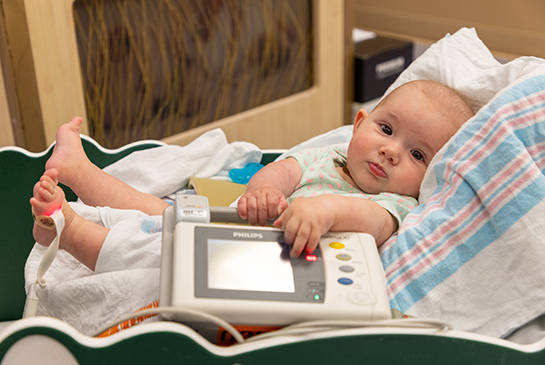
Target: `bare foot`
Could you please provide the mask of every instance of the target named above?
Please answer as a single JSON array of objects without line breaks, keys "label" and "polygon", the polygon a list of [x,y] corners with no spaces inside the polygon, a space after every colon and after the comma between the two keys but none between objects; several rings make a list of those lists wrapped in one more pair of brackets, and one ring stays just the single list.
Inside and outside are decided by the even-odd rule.
[{"label": "bare foot", "polygon": [[[90,269],[94,270],[99,253],[103,243],[109,231],[106,227],[98,225],[84,218],[76,213],[67,202],[63,191],[58,185],[58,179],[59,173],[56,169],[50,168],[44,173],[34,188],[34,195],[30,200],[35,216],[49,215],[61,209],[65,219],[65,224],[59,242],[59,248],[63,249]],[[33,230],[33,235],[37,242],[44,246],[49,246],[56,235],[56,230],[44,228],[35,223]]]},{"label": "bare foot", "polygon": [[[36,216],[49,216],[61,209],[65,217],[65,230],[68,228],[74,217],[75,213],[68,204],[65,199],[64,193],[58,185],[58,170],[48,168],[34,187],[34,196],[30,199],[30,203]],[[56,230],[51,230],[41,227],[35,223],[33,230],[33,234],[36,241],[44,246],[48,246],[53,240],[56,235]],[[61,236],[60,244],[60,248],[64,248]]]},{"label": "bare foot", "polygon": [[76,179],[82,178],[85,173],[85,169],[92,164],[87,157],[82,145],[80,135],[80,129],[82,122],[81,117],[74,117],[67,123],[61,126],[57,132],[56,137],[56,142],[52,155],[46,163],[46,170],[55,169],[58,171],[58,180],[65,185],[70,186],[77,184]]}]

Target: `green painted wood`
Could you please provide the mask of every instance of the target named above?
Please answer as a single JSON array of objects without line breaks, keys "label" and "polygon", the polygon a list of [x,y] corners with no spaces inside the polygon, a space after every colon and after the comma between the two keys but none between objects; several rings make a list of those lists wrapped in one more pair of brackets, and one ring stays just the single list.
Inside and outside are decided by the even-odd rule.
[{"label": "green painted wood", "polygon": [[345,365],[358,364],[438,364],[445,365],[474,364],[485,365],[507,364],[536,365],[545,363],[545,351],[527,353],[496,345],[464,339],[424,335],[408,335],[392,334],[362,335],[320,339],[263,348],[230,356],[219,356],[208,351],[188,336],[171,332],[154,332],[131,337],[107,347],[90,347],[83,345],[62,331],[44,327],[34,327],[19,331],[0,343],[0,360],[17,340],[32,335],[43,335],[59,341],[73,354],[80,364],[138,364],[161,363],[222,365],[233,364],[285,365],[294,364],[341,364]]}]

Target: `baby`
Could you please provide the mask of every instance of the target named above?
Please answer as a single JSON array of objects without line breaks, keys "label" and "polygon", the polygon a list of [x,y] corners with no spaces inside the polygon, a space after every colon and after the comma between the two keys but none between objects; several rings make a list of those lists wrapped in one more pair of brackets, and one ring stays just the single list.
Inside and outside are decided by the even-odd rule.
[{"label": "baby", "polygon": [[[385,97],[369,115],[364,109],[359,111],[354,122],[354,133],[346,154],[334,149],[323,151],[306,151],[285,160],[269,164],[253,177],[238,204],[239,215],[250,223],[264,225],[266,221],[280,214],[274,225],[285,229],[285,241],[292,245],[292,255],[299,256],[303,251],[311,252],[315,249],[321,236],[328,231],[353,231],[371,233],[379,246],[396,232],[403,218],[416,203],[420,185],[427,167],[433,157],[466,120],[473,116],[470,108],[456,92],[438,83],[420,80],[404,84]],[[37,242],[45,246],[49,245],[55,234],[51,227],[42,223],[46,217],[61,208],[65,218],[65,227],[60,240],[61,247],[93,271],[109,229],[85,219],[74,212],[65,200],[59,182],[69,186],[86,205],[139,210],[149,215],[160,215],[169,204],[159,198],[138,191],[96,167],[86,156],[79,137],[81,118],[74,118],[59,129],[53,154],[46,164],[46,171],[34,188],[34,195],[30,202],[37,218],[33,233]]]},{"label": "baby", "polygon": [[[304,151],[282,161],[271,163],[257,173],[248,184],[247,191],[238,202],[238,214],[253,224],[264,224],[266,220],[280,214],[274,225],[285,229],[285,238],[292,246],[292,255],[297,256],[304,250],[311,252],[315,249],[321,236],[328,231],[353,231],[369,233],[374,236],[377,246],[381,245],[397,230],[408,211],[417,204],[419,189],[427,167],[433,157],[466,120],[473,116],[471,109],[456,92],[438,83],[429,81],[415,81],[401,86],[385,97],[369,115],[364,109],[358,112],[354,122],[354,132],[346,154],[336,149]],[[310,197],[305,199],[293,199],[304,196]],[[291,204],[285,198],[290,196]]]}]

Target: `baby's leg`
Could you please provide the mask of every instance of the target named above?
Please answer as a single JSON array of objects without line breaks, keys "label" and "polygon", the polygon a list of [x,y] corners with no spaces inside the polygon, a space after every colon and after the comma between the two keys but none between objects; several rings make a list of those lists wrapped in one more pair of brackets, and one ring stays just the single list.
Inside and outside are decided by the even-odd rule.
[{"label": "baby's leg", "polygon": [[[59,247],[69,253],[92,270],[94,270],[98,256],[103,243],[109,231],[109,229],[91,222],[76,214],[71,208],[64,198],[64,193],[57,183],[58,171],[55,169],[49,169],[42,176],[40,180],[34,187],[34,195],[30,200],[33,212],[37,216],[45,215],[48,216],[61,209],[65,219],[65,226],[60,238]],[[33,235],[37,242],[44,246],[47,246],[53,241],[57,231],[44,228],[35,223],[33,230]]]},{"label": "baby's leg", "polygon": [[151,215],[160,215],[169,204],[154,196],[143,193],[133,188],[116,178],[104,172],[88,159],[81,143],[80,135],[81,118],[77,117],[60,127],[56,136],[56,144],[51,158],[46,162],[46,169],[55,168],[59,173],[58,178],[60,182],[70,187],[81,200],[88,205],[95,206],[107,206],[119,209],[135,209]]}]

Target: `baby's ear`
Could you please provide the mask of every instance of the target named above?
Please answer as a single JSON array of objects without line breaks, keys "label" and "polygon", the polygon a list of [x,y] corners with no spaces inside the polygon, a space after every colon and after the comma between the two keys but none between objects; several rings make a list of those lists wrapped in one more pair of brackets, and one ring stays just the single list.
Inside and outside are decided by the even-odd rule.
[{"label": "baby's ear", "polygon": [[354,121],[354,131],[358,128],[361,123],[369,114],[366,109],[360,109],[357,113],[355,118]]}]

